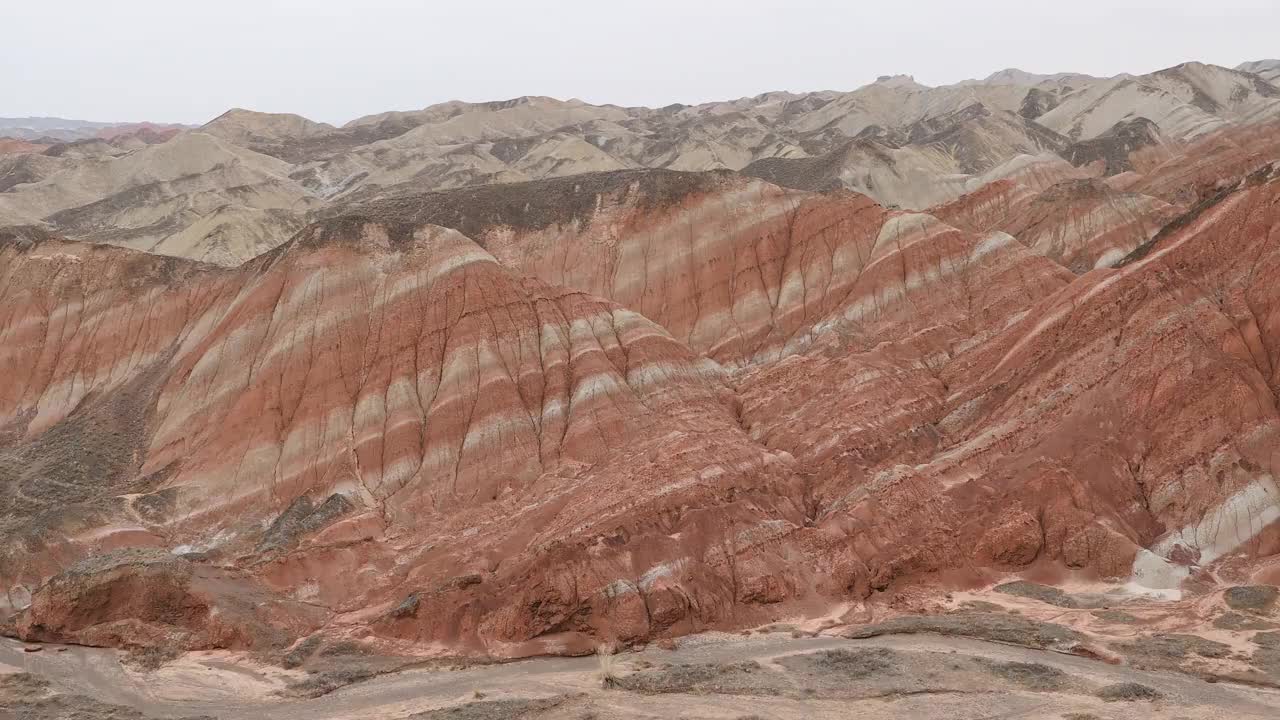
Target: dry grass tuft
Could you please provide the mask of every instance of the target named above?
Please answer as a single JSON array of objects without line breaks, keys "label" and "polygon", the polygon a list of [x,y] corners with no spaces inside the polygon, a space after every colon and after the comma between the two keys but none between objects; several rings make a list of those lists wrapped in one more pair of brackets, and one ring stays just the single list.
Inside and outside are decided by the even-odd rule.
[{"label": "dry grass tuft", "polygon": [[611,641],[597,645],[596,652],[598,664],[598,674],[602,688],[609,689],[619,686],[615,668],[615,661],[618,650],[617,645]]}]

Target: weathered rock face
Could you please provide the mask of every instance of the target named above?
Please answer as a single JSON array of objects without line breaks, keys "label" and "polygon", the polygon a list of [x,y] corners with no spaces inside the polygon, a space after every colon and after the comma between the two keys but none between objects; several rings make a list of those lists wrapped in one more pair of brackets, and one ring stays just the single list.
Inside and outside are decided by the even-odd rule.
[{"label": "weathered rock face", "polygon": [[1062,157],[1077,166],[1098,166],[1102,174],[1109,176],[1134,170],[1133,155],[1141,150],[1146,150],[1144,156],[1149,158],[1154,155],[1172,156],[1175,151],[1161,134],[1158,126],[1147,118],[1138,118],[1120,122],[1098,137],[1073,143],[1062,150]]},{"label": "weathered rock face", "polygon": [[41,223],[65,237],[102,242],[226,265],[236,265],[283,242],[304,225],[303,215],[321,202],[289,177],[290,165],[203,133],[184,132],[173,136],[127,135],[112,139],[53,146],[40,156],[0,156],[0,225]]},{"label": "weathered rock face", "polygon": [[750,375],[742,384],[744,423],[755,437],[788,450],[803,467],[816,468],[811,491],[819,527],[830,532],[828,548],[852,582],[864,577],[879,588],[904,575],[976,565],[1018,567],[1046,557],[1115,577],[1130,573],[1155,586],[1174,586],[1187,569],[1168,560],[1193,547],[1200,565],[1235,550],[1280,517],[1276,484],[1276,359],[1269,349],[1280,317],[1265,268],[1279,260],[1269,242],[1276,232],[1280,183],[1272,182],[1235,192],[1157,239],[1149,254],[1116,270],[1094,272],[1044,298],[1027,313],[982,339],[948,327],[912,338],[917,346],[938,348],[931,356],[905,342],[854,353],[838,349],[796,357]]},{"label": "weathered rock face", "polygon": [[1037,118],[1038,123],[1079,141],[1102,136],[1122,121],[1141,116],[1154,122],[1166,136],[1176,140],[1190,140],[1226,127],[1234,122],[1255,122],[1276,118],[1280,110],[1280,90],[1255,75],[1197,62],[1190,62],[1141,76],[1123,75],[1093,83],[1077,92],[1067,94],[1057,106]]},{"label": "weathered rock face", "polygon": [[1243,63],[1235,69],[1255,74],[1274,85],[1280,78],[1280,60],[1270,59],[1264,60],[1252,61]]},{"label": "weathered rock face", "polygon": [[[274,251],[234,269],[60,240],[34,228],[0,233],[0,549],[0,583],[19,634],[97,644],[146,644],[177,637],[184,647],[250,646],[250,636],[281,643],[320,628],[428,651],[445,647],[507,655],[588,651],[601,636],[625,641],[759,622],[956,570],[1044,565],[1174,588],[1190,570],[1236,552],[1280,518],[1275,481],[1280,300],[1270,279],[1279,268],[1280,184],[1271,166],[1230,182],[1152,235],[1116,230],[1169,211],[1165,205],[1127,220],[1111,187],[1077,178],[1070,164],[1026,159],[977,192],[988,201],[929,214],[889,211],[854,193],[806,194],[727,174],[610,173],[521,186],[382,200],[310,226]],[[1138,242],[1121,262],[1076,276],[1069,265]],[[1108,231],[1089,234],[1084,217],[1100,208]]]},{"label": "weathered rock face", "polygon": [[1272,122],[1248,126],[1230,128],[1208,135],[1190,144],[1170,157],[1161,151],[1149,156],[1150,150],[1140,150],[1130,156],[1137,172],[1119,175],[1107,180],[1115,187],[1160,198],[1168,202],[1189,207],[1203,198],[1210,197],[1224,187],[1232,185],[1242,177],[1280,160],[1280,123]]},{"label": "weathered rock face", "polygon": [[[345,613],[370,608],[418,592],[434,592],[446,578],[481,573],[485,580],[431,613],[427,628],[396,630],[426,640],[517,642],[550,632],[591,629],[607,607],[631,607],[609,615],[621,634],[651,632],[637,596],[603,591],[620,577],[637,582],[659,562],[680,562],[682,542],[714,544],[725,524],[799,523],[788,459],[750,441],[736,423],[734,398],[718,365],[699,358],[640,315],[593,297],[512,275],[481,248],[456,232],[433,227],[388,226],[350,218],[314,228],[271,255],[233,272],[106,248],[12,237],[5,242],[4,365],[14,379],[4,393],[6,536],[2,568],[12,605],[32,600],[28,626],[66,627],[49,609],[78,604],[44,581],[70,559],[125,546],[205,553],[211,561],[247,567],[268,589]],[[549,622],[545,583],[579,587]],[[665,619],[666,626],[687,615],[682,604]],[[82,642],[98,636],[88,629],[74,629]]]},{"label": "weathered rock face", "polygon": [[50,579],[16,618],[14,631],[23,640],[45,642],[74,642],[79,644],[185,650],[225,648],[237,649],[280,650],[323,624],[330,614],[324,609],[273,595],[242,571],[219,568],[192,562],[162,550],[123,550],[83,560]]},{"label": "weathered rock face", "polygon": [[845,188],[860,192],[885,203],[912,209],[922,209],[953,198],[970,188],[1001,175],[1000,166],[1022,157],[1050,154],[1065,149],[1069,140],[1010,111],[990,110],[979,103],[937,116],[923,118],[894,133],[866,133],[819,156],[768,157],[742,168],[744,174],[796,189],[822,191]]},{"label": "weathered rock face", "polygon": [[659,171],[592,174],[529,184],[461,190],[375,202],[358,209],[376,217],[453,226],[468,233],[503,263],[554,284],[577,288],[612,300],[659,323],[689,348],[728,365],[776,358],[805,344],[807,330],[847,299],[854,283],[885,248],[876,246],[890,213],[864,196],[846,192],[824,195],[797,192],[728,174],[690,174]]},{"label": "weathered rock face", "polygon": [[976,232],[998,230],[1009,233],[1033,250],[1080,274],[1097,267],[1108,267],[1151,238],[1168,222],[1181,213],[1179,208],[1150,196],[1116,191],[1098,179],[1074,179],[1058,183],[1039,193],[1034,193],[1024,186],[1009,182],[992,183],[951,203],[934,209],[934,214],[948,223]]},{"label": "weathered rock face", "polygon": [[[1036,163],[1037,175],[1015,174],[988,183],[951,202],[932,208],[930,212],[951,225],[978,233],[996,229],[1010,233],[1031,248],[1058,261],[1078,273],[1115,264],[1183,212],[1236,185],[1242,177],[1261,170],[1280,159],[1280,127],[1274,123],[1228,128],[1187,144],[1171,143],[1159,136],[1148,121],[1139,119],[1120,124],[1111,133],[1069,147],[1066,156],[1082,166],[1072,173],[1050,162]],[[1102,182],[1090,178],[1107,175]]]}]

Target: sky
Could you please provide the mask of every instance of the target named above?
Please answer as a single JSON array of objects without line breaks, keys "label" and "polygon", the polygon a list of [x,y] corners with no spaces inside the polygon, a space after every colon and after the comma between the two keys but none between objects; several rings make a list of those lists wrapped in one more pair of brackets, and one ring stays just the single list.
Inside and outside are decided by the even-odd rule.
[{"label": "sky", "polygon": [[0,116],[54,116],[93,120],[202,123],[233,107],[297,114],[335,124],[381,111],[415,109],[451,99],[479,101],[538,94],[601,103],[658,106],[742,97],[773,90],[851,90],[886,74],[909,74],[925,85],[947,84],[1012,66],[1033,72],[1144,73],[1194,59],[1233,67],[1246,60],[1280,56],[1280,0],[879,0],[875,2],[821,0],[458,0],[409,2],[405,0],[5,0],[0,22]]}]

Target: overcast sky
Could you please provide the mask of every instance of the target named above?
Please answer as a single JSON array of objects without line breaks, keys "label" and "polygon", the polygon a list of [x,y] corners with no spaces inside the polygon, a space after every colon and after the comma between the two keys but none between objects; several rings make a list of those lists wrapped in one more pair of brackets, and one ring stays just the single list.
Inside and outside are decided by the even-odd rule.
[{"label": "overcast sky", "polygon": [[162,0],[6,0],[0,18],[0,116],[50,115],[82,119],[205,122],[230,107],[297,113],[334,124],[388,109],[414,109],[449,99],[490,100],[533,94],[622,104],[655,106],[739,97],[771,90],[853,89],[883,74],[910,73],[922,84],[946,84],[1012,66],[1035,72],[1076,71],[1102,75],[1146,72],[1192,59],[1232,66],[1249,59],[1280,56],[1280,0],[844,0],[446,0]]}]

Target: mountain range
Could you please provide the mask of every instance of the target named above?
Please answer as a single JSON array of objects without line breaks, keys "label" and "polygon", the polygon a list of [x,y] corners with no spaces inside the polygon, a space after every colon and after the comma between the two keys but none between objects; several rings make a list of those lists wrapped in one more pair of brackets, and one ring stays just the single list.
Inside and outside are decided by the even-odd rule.
[{"label": "mountain range", "polygon": [[[1236,651],[1160,657],[1188,672],[1277,684],[1280,667],[1248,623],[1279,626],[1280,494],[1280,92],[1277,60],[1231,69],[1193,62],[1141,76],[1036,75],[1012,69],[942,88],[891,75],[851,92],[778,93],[692,106],[630,108],[538,97],[373,114],[337,127],[290,115],[231,110],[197,128],[132,127],[71,139],[14,137],[0,156],[0,555],[0,631],[27,641],[139,649],[254,651],[275,657],[338,640],[397,654],[509,657],[591,653],[603,642],[630,645],[806,618],[853,637],[869,619],[975,611],[978,594],[1016,584],[1073,629],[1037,647],[1139,665],[1133,638],[1200,637]],[[1236,587],[1270,598],[1243,616],[1232,608]],[[1118,631],[1110,611],[1113,603],[1135,620]]]},{"label": "mountain range", "polygon": [[[1062,158],[1078,167],[1103,161],[1105,176],[1129,170],[1124,154],[1147,146],[1167,152],[1232,125],[1257,123],[1280,115],[1280,91],[1266,79],[1277,63],[1262,60],[1234,70],[1193,62],[1146,75],[1099,78],[1067,73],[1044,76],[1008,69],[986,79],[930,89],[905,76],[888,76],[852,92],[772,93],[732,101],[648,109],[529,97],[490,103],[448,102],[418,111],[375,114],[335,127],[293,115],[232,110],[196,129],[116,127],[73,121],[28,121],[29,131],[7,142],[24,152],[0,157],[0,223],[42,225],[69,238],[101,242],[232,266],[280,244],[325,208],[376,199],[483,184],[520,182],[592,172],[653,168],[687,171],[732,170],[790,188],[815,191],[843,188],[860,192],[885,205],[922,211],[1025,169],[1030,156],[1049,163]],[[43,147],[30,136],[63,126],[94,135]]]}]

